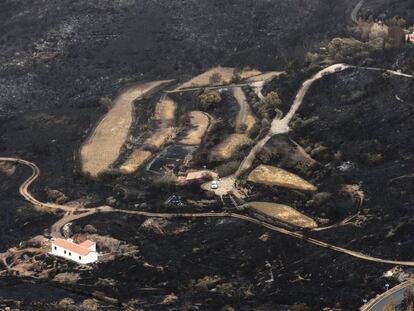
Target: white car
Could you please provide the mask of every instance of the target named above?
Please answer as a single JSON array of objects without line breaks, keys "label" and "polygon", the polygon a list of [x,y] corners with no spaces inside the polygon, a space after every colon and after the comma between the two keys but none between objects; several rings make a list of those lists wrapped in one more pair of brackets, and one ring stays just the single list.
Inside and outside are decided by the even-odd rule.
[{"label": "white car", "polygon": [[215,181],[212,181],[211,185],[211,189],[218,189],[219,186],[218,181],[214,180]]}]

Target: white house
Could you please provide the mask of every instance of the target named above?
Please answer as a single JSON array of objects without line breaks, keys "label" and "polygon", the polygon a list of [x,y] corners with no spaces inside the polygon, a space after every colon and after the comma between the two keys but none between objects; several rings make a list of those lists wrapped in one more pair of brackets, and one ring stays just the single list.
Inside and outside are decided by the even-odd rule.
[{"label": "white house", "polygon": [[58,238],[51,241],[51,254],[57,256],[62,257],[66,259],[72,260],[78,263],[85,264],[96,262],[98,259],[98,255],[96,251],[96,243],[92,241],[87,240],[77,245],[72,239],[66,239],[68,240]]}]

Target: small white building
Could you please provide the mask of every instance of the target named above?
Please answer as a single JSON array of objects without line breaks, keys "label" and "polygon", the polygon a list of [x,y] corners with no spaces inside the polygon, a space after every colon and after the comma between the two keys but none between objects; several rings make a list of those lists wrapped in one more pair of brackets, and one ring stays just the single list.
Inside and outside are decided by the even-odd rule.
[{"label": "small white building", "polygon": [[74,261],[81,264],[87,264],[95,262],[98,260],[98,255],[96,251],[96,243],[92,241],[87,240],[79,244],[75,243],[72,239],[58,239],[60,238],[52,240],[51,245],[51,250],[50,254]]}]

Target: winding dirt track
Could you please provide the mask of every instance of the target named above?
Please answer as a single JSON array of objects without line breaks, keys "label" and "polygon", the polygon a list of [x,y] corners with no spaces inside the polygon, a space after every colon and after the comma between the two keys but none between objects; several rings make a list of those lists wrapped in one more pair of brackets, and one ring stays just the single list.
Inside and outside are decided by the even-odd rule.
[{"label": "winding dirt track", "polygon": [[[62,205],[42,202],[38,200],[30,193],[29,188],[34,181],[40,176],[40,170],[35,163],[16,158],[8,157],[0,157],[0,161],[6,162],[10,162],[27,166],[32,170],[31,176],[19,186],[19,193],[31,204],[38,207],[66,211],[65,215],[51,227],[52,236],[60,236],[62,227],[68,222],[91,216],[97,213],[121,213],[146,217],[165,218],[224,218],[231,218],[243,220],[282,234],[331,250],[357,258],[377,263],[406,266],[410,266],[414,267],[414,261],[403,261],[378,258],[321,241],[307,236],[300,232],[289,230],[257,219],[252,217],[231,212],[211,213],[153,213],[149,212],[115,209],[109,206],[104,206],[93,208],[86,208],[79,206]],[[284,118],[276,117],[268,134],[260,141],[256,145],[242,163],[238,171],[239,174],[243,173],[251,166],[252,162],[256,155],[270,138],[274,135],[285,133],[290,130],[289,123],[301,105],[306,94],[313,83],[325,75],[355,67],[343,64],[337,64],[322,70],[312,77],[304,82],[295,99],[290,110]],[[378,310],[377,307],[383,303],[390,295],[384,294],[379,299],[365,306],[367,310]],[[414,78],[414,76],[401,73],[396,71],[373,68],[359,68],[366,70],[382,71],[391,75],[395,75],[408,78]],[[406,287],[411,286],[411,281],[396,288],[395,295],[400,294]],[[335,225],[323,229],[330,229],[339,226]],[[346,219],[339,225],[342,225],[351,219]],[[230,183],[234,185],[235,178],[231,176],[234,180]],[[6,261],[5,266],[9,266]]]},{"label": "winding dirt track", "polygon": [[[108,206],[104,206],[88,209],[87,208],[41,202],[32,196],[28,190],[30,186],[38,177],[40,173],[40,169],[34,163],[21,159],[5,157],[0,157],[0,161],[16,163],[25,165],[32,169],[32,174],[19,188],[20,193],[27,201],[36,206],[67,211],[66,215],[52,226],[52,230],[55,234],[60,235],[60,230],[62,226],[68,222],[90,216],[97,213],[103,213],[107,212],[116,213],[121,213],[133,215],[137,215],[146,217],[165,218],[195,218],[228,217],[243,220],[282,234],[308,242],[315,245],[357,258],[379,263],[407,266],[414,266],[414,261],[403,261],[384,259],[374,257],[355,251],[350,250],[327,243],[307,236],[302,233],[288,230],[265,222],[252,217],[230,212],[212,213],[157,213],[116,209]],[[76,211],[84,213],[80,214],[71,214]]]}]

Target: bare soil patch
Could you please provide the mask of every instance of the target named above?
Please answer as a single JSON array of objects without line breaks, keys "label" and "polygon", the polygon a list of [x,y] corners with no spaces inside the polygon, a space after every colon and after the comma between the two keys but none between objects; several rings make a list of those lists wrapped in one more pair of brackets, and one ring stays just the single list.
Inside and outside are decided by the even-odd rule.
[{"label": "bare soil patch", "polygon": [[230,158],[244,147],[249,145],[253,142],[247,135],[243,134],[231,134],[223,141],[215,147],[212,151],[210,155],[210,161],[221,161],[230,159]]},{"label": "bare soil patch", "polygon": [[132,173],[136,171],[142,167],[145,163],[152,155],[153,154],[149,151],[148,151],[140,149],[135,151],[128,157],[128,158],[120,167],[120,171],[123,173]]},{"label": "bare soil patch", "polygon": [[185,138],[180,141],[180,143],[187,145],[199,145],[201,142],[208,128],[210,121],[210,120],[207,114],[200,111],[193,111],[189,113],[191,128],[188,132]]},{"label": "bare soil patch", "polygon": [[276,167],[264,165],[260,165],[249,174],[248,180],[255,183],[294,189],[308,191],[316,191],[317,187],[298,176],[285,170]]},{"label": "bare soil patch", "polygon": [[303,214],[288,206],[280,204],[264,202],[251,202],[247,205],[251,208],[259,212],[276,219],[290,224],[296,226],[303,228],[314,228],[318,226],[316,222],[311,218]]},{"label": "bare soil patch", "polygon": [[174,119],[177,106],[176,102],[171,99],[167,97],[162,100],[158,102],[156,107],[155,114],[155,119],[163,122],[164,121],[170,121]]},{"label": "bare soil patch", "polygon": [[240,107],[236,122],[236,128],[237,132],[242,133],[240,132],[246,133],[249,135],[252,131],[257,121],[251,110],[246,97],[243,91],[240,87],[233,88],[233,95],[237,101]]},{"label": "bare soil patch", "polygon": [[[230,83],[230,82],[233,77],[234,72],[234,68],[224,67],[218,66],[207,71],[207,72],[203,73],[184,83],[177,89],[182,89],[194,87],[199,87],[211,85],[219,85],[226,84]],[[217,79],[217,81],[211,81],[213,75],[220,76],[220,79]]]},{"label": "bare soil patch", "polygon": [[248,79],[262,74],[262,72],[258,70],[254,69],[249,69],[251,70],[242,70],[239,75],[242,80]]},{"label": "bare soil patch", "polygon": [[[156,148],[160,148],[170,139],[176,135],[176,128],[171,126],[174,120],[177,107],[177,103],[168,97],[165,97],[157,103],[154,115],[154,119],[159,122],[159,127],[149,138],[145,140],[145,145],[150,145]],[[141,147],[133,152],[121,166],[120,171],[127,174],[132,173],[140,169],[152,156],[152,152],[145,150]]]},{"label": "bare soil patch", "polygon": [[249,82],[250,82],[269,81],[274,78],[284,74],[286,74],[286,72],[272,71],[273,72],[268,72],[250,77],[246,80]]},{"label": "bare soil patch", "polygon": [[82,170],[94,177],[108,169],[113,162],[115,162],[119,155],[122,147],[128,136],[133,119],[133,101],[141,97],[145,94],[168,81],[156,81],[138,85],[128,88],[119,95],[115,100],[113,106],[95,128],[91,135],[84,144],[81,149]]},{"label": "bare soil patch", "polygon": [[165,128],[161,128],[154,133],[146,142],[146,144],[149,144],[157,148],[161,148],[168,140],[175,136],[176,132],[176,129],[172,127],[167,127]]},{"label": "bare soil patch", "polygon": [[146,140],[146,144],[150,144],[157,148],[161,147],[172,137],[176,135],[176,129],[171,126],[174,119],[177,106],[176,102],[169,98],[165,97],[160,101],[157,104],[155,111],[155,117],[154,115],[155,120],[160,121],[159,128],[151,137]]}]

